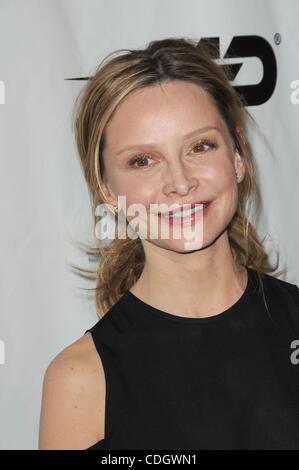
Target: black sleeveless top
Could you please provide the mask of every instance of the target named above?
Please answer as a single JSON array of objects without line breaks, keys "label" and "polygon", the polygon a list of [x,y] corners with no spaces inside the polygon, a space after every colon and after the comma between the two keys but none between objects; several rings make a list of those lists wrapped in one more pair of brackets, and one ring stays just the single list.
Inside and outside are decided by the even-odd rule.
[{"label": "black sleeveless top", "polygon": [[269,312],[265,308],[263,298],[258,292],[257,272],[247,267],[248,279],[246,289],[236,303],[221,313],[206,318],[184,317],[159,310],[141,300],[128,290],[89,331],[102,361],[106,384],[105,413],[105,438],[86,450],[109,449],[195,450],[208,449],[299,449],[299,290],[296,284],[286,282],[269,275],[263,275],[264,292]]}]

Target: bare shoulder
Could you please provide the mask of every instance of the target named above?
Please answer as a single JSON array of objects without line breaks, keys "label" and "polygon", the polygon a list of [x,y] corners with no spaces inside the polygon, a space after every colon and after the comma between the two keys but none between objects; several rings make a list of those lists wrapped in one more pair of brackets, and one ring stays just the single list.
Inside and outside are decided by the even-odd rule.
[{"label": "bare shoulder", "polygon": [[60,352],[51,362],[47,368],[44,378],[40,421],[39,444],[39,449],[86,449],[104,438],[105,382],[104,371],[100,357],[96,350],[90,333],[87,333]]}]

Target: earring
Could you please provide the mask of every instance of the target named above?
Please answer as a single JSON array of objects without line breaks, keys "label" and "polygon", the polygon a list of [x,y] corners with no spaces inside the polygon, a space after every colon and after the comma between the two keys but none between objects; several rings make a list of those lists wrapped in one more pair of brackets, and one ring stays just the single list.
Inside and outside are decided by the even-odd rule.
[{"label": "earring", "polygon": [[239,183],[241,179],[241,175],[240,174],[236,172],[235,174],[236,176],[237,183]]}]

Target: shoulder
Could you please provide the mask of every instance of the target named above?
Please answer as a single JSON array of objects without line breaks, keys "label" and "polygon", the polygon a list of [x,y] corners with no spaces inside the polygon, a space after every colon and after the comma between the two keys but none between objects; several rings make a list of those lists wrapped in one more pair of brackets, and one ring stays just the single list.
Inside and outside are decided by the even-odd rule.
[{"label": "shoulder", "polygon": [[50,383],[57,382],[57,385],[67,385],[76,384],[83,382],[87,384],[91,383],[98,378],[99,371],[99,367],[101,367],[101,361],[96,349],[90,333],[87,333],[61,351],[50,363],[47,368],[45,374],[44,382]]},{"label": "shoulder", "polygon": [[299,290],[297,283],[293,283],[280,279],[280,278],[273,275],[267,274],[262,274],[263,278],[264,284],[269,290],[274,290],[277,292],[289,294],[293,296],[298,296]]},{"label": "shoulder", "polygon": [[297,283],[289,282],[268,274],[263,274],[263,284],[266,300],[269,305],[270,309],[273,313],[273,317],[275,317],[281,326],[285,326],[292,330],[295,329],[299,331],[299,288]]},{"label": "shoulder", "polygon": [[55,357],[48,366],[44,376],[40,425],[40,438],[39,443],[41,449],[85,449],[104,437],[104,414],[105,380],[102,364],[90,333],[87,333],[76,341],[68,346]]}]

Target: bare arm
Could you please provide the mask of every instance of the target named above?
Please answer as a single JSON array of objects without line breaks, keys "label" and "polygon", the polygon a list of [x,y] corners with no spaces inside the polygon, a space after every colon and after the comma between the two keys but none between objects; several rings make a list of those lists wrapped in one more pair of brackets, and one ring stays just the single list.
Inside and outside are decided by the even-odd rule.
[{"label": "bare arm", "polygon": [[94,347],[89,333],[88,333],[64,350],[51,362],[46,371],[43,386],[39,436],[39,449],[86,449],[105,437],[104,436],[105,378],[101,361]]}]

